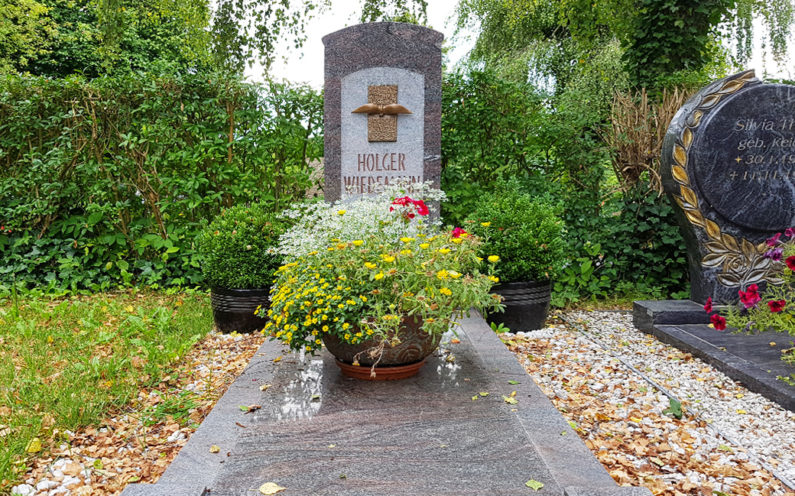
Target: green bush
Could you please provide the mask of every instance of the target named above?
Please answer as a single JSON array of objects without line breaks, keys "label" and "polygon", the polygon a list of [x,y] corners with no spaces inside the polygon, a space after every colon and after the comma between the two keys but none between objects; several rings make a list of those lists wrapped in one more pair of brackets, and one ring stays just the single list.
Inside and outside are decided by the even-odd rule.
[{"label": "green bush", "polygon": [[322,154],[322,97],[311,89],[280,84],[256,86],[219,74],[176,75],[133,74],[121,77],[51,79],[19,76],[0,77],[0,224],[12,232],[0,231],[0,295],[8,292],[11,283],[28,290],[35,288],[49,292],[109,290],[121,286],[194,286],[202,284],[200,263],[192,243],[205,222],[232,205],[265,200],[275,212],[306,193],[314,184],[310,162]]},{"label": "green bush", "polygon": [[496,254],[501,258],[494,272],[503,283],[534,280],[541,281],[554,278],[566,258],[565,243],[563,237],[563,224],[556,214],[556,208],[548,202],[535,199],[529,195],[519,192],[515,185],[498,189],[495,193],[485,196],[465,222],[465,229],[483,238],[482,251],[484,255]]},{"label": "green bush", "polygon": [[278,244],[279,236],[286,230],[287,222],[268,210],[269,205],[260,203],[249,206],[236,206],[224,211],[211,222],[199,235],[196,240],[197,250],[202,258],[202,272],[209,286],[237,289],[257,289],[272,286],[273,272],[282,264],[282,257],[272,249]]}]

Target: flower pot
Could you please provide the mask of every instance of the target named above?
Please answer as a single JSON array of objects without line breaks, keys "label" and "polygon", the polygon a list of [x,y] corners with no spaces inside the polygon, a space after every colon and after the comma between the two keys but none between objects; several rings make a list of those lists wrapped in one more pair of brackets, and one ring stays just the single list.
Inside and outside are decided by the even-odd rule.
[{"label": "flower pot", "polygon": [[[327,349],[336,359],[344,375],[361,379],[382,380],[390,380],[406,378],[415,375],[427,357],[435,351],[439,344],[441,336],[428,334],[421,329],[423,319],[407,317],[402,320],[398,333],[400,343],[394,346],[387,343],[377,355],[371,356],[370,351],[379,349],[381,342],[375,339],[366,340],[357,344],[347,343],[335,335],[327,334],[323,336],[323,341]],[[373,364],[378,364],[372,371],[375,375],[370,374]],[[358,366],[352,365],[356,361]]]},{"label": "flower pot", "polygon": [[548,315],[551,295],[551,283],[547,281],[528,281],[526,282],[514,282],[495,285],[492,289],[493,292],[502,296],[505,307],[505,313],[496,312],[488,314],[487,319],[488,323],[502,324],[513,332],[543,329]]},{"label": "flower pot", "polygon": [[226,333],[235,331],[240,332],[252,332],[263,328],[266,320],[253,313],[260,306],[267,310],[269,303],[269,294],[270,288],[250,289],[236,289],[213,287],[211,291],[211,303],[215,325],[218,331]]}]

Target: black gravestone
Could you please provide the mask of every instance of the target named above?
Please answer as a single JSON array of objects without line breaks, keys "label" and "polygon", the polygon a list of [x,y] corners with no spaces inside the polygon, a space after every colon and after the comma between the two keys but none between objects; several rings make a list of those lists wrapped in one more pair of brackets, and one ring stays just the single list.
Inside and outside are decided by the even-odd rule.
[{"label": "black gravestone", "polygon": [[764,256],[769,249],[765,239],[795,224],[795,86],[763,83],[756,78],[753,71],[747,71],[717,81],[699,91],[678,112],[667,130],[662,153],[662,173],[665,190],[675,205],[682,232],[687,244],[692,300],[702,303],[710,296],[717,303],[732,303],[738,300],[738,291],[752,284],[781,283],[778,274],[782,267],[781,262]]}]

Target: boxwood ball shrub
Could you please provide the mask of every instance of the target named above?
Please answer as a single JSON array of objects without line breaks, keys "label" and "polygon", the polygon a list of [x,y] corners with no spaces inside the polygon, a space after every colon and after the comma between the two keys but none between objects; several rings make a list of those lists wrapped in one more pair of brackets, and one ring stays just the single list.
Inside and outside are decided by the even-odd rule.
[{"label": "boxwood ball shrub", "polygon": [[465,222],[465,229],[482,239],[481,256],[497,254],[501,261],[495,269],[495,275],[500,278],[500,282],[541,281],[553,279],[566,259],[563,235],[563,223],[556,214],[556,208],[546,201],[536,199],[519,191],[514,187],[508,187],[484,196]]},{"label": "boxwood ball shrub", "polygon": [[271,287],[274,271],[282,264],[282,257],[275,250],[280,235],[284,233],[289,224],[289,219],[279,218],[277,214],[270,211],[265,201],[247,206],[236,206],[225,210],[211,222],[197,237],[197,249],[202,259],[202,271],[209,286],[236,289],[251,289]]}]

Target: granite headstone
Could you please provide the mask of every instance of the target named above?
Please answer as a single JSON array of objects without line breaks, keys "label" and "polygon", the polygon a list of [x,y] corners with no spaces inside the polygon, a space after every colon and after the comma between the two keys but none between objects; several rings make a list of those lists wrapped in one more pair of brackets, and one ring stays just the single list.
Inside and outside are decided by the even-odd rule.
[{"label": "granite headstone", "polygon": [[344,197],[374,193],[383,187],[401,181],[412,183],[430,181],[439,188],[441,144],[441,48],[443,34],[414,24],[383,22],[354,25],[323,37],[325,48],[325,187],[324,192],[326,201],[334,201]]},{"label": "granite headstone", "polygon": [[670,124],[663,144],[662,169],[664,189],[677,207],[677,216],[687,245],[692,301],[703,303],[709,296],[717,303],[732,303],[738,300],[738,291],[752,284],[780,284],[778,274],[783,264],[765,255],[770,250],[765,240],[795,224],[795,86],[760,82],[753,71],[746,71],[717,81],[700,90],[680,109]]}]

